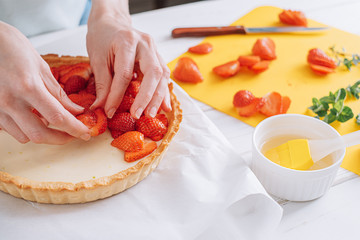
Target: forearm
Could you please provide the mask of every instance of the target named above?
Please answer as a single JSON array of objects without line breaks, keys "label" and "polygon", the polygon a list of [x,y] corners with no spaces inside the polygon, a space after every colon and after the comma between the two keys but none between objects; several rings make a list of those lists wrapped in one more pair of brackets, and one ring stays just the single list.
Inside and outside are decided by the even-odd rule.
[{"label": "forearm", "polygon": [[131,19],[129,11],[128,0],[92,0],[92,6],[91,11],[89,17],[88,24],[92,25],[91,24],[99,19],[104,17],[106,18],[110,18],[114,19],[131,24]]}]

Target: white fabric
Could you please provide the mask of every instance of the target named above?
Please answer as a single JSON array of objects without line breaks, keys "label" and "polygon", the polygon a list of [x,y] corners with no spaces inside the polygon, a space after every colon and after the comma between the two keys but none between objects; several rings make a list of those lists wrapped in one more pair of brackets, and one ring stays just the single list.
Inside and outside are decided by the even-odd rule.
[{"label": "white fabric", "polygon": [[86,4],[86,0],[0,0],[0,20],[5,22],[17,28],[26,36],[33,36],[42,33],[54,31],[78,26]]}]

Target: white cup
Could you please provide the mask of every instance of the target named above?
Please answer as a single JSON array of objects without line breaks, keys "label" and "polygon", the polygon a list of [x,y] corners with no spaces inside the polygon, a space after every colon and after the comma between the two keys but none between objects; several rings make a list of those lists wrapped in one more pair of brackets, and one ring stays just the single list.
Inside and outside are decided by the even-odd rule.
[{"label": "white cup", "polygon": [[328,124],[315,118],[303,115],[295,114],[281,114],[266,119],[257,125],[253,134],[252,169],[255,174],[264,187],[269,193],[281,198],[293,201],[306,201],[318,198],[325,194],[329,189],[336,175],[345,154],[345,149],[340,150],[332,153],[333,164],[325,168],[314,170],[303,171],[286,168],[279,165],[266,158],[261,151],[263,145],[271,139],[278,137],[289,135],[295,135],[300,138],[313,139],[323,139],[332,138],[340,136],[336,130]]}]

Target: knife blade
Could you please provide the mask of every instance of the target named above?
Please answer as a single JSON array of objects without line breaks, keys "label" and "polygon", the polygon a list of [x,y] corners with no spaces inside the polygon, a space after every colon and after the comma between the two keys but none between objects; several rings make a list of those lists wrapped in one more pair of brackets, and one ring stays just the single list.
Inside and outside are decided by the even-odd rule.
[{"label": "knife blade", "polygon": [[198,27],[180,28],[176,28],[172,30],[172,38],[187,37],[194,37],[211,36],[231,34],[240,34],[263,33],[276,33],[299,32],[312,32],[328,30],[330,27],[310,27],[312,28],[306,27],[267,27],[247,28],[243,26],[239,25],[235,26],[211,27]]}]

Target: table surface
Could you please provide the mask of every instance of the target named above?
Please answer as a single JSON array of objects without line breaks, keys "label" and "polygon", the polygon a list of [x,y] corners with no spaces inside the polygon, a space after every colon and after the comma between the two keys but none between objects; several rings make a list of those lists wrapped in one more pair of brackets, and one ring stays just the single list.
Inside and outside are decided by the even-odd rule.
[{"label": "table surface", "polygon": [[[189,26],[197,26],[228,25],[256,7],[263,6],[275,6],[287,9],[303,10],[309,18],[355,34],[360,34],[358,9],[360,9],[360,2],[356,0],[335,0],[319,1],[307,0],[297,1],[275,0],[257,0],[253,1],[237,0],[219,0],[215,1],[204,1],[136,14],[132,16],[134,27],[151,35],[157,44],[158,50],[167,63],[184,52],[190,47],[200,42],[202,38],[188,38],[172,39],[169,34],[174,27]],[[356,175],[341,168],[337,177],[329,192],[319,199],[307,202],[292,202],[276,199],[284,210],[283,218],[273,237],[279,239],[358,239],[358,217],[360,213],[360,208],[356,206],[360,200],[360,192],[356,191],[360,186],[360,178]],[[245,160],[249,162],[251,158],[251,141],[253,128],[200,102],[195,101],[226,137],[241,153]],[[42,53],[47,53],[46,45],[59,39],[63,39],[81,31],[86,31],[86,27],[79,28],[42,35],[30,39],[34,46]],[[71,52],[72,49],[62,49],[62,53]],[[256,225],[253,230],[256,231]]]}]

